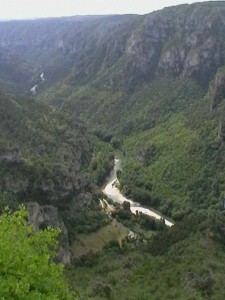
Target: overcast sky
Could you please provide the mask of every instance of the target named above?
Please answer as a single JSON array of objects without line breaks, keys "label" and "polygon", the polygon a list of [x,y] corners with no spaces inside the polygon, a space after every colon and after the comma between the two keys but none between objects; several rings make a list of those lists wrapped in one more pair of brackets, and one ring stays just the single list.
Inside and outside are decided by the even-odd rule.
[{"label": "overcast sky", "polygon": [[0,19],[20,19],[25,18],[48,17],[63,16],[99,14],[123,14],[130,13],[143,14],[169,6],[186,3],[201,2],[205,1],[173,0],[104,0],[0,0]]}]

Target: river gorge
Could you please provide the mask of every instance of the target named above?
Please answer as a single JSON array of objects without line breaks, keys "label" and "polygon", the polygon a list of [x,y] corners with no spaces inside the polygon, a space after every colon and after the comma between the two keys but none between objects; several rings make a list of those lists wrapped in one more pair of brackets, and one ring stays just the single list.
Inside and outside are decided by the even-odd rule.
[{"label": "river gorge", "polygon": [[[117,187],[118,185],[117,170],[121,170],[121,166],[122,160],[118,158],[114,158],[114,167],[107,181],[107,182],[102,191],[107,195],[107,197],[113,201],[121,204],[126,201],[130,203],[130,208],[132,213],[134,214],[138,213],[142,213],[152,217],[156,219],[161,219],[162,217],[160,214],[146,207],[144,207],[139,203],[125,197],[120,191]],[[165,222],[166,225],[170,227],[174,225],[172,222],[167,219],[164,218]]]}]

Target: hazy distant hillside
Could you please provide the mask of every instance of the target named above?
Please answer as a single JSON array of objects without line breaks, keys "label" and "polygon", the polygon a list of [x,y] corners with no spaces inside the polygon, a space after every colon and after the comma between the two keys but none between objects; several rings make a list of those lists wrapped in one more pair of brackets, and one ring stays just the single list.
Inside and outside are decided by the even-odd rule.
[{"label": "hazy distant hillside", "polygon": [[29,91],[29,87],[31,83],[33,65],[29,63],[25,60],[8,50],[1,46],[0,51],[0,92],[17,93],[23,93]]},{"label": "hazy distant hillside", "polygon": [[141,82],[148,82],[159,76],[167,74],[184,78],[192,78],[204,87],[208,86],[209,82],[215,75],[218,68],[224,64],[224,44],[223,40],[225,27],[224,2],[202,3],[204,4],[185,5],[169,8],[143,16],[128,15],[122,16],[80,17],[58,18],[39,20],[4,22],[0,24],[0,46],[6,50],[37,67],[41,67],[47,78],[46,86],[66,78],[66,83],[73,86],[78,84],[89,83],[108,89],[116,89],[120,87],[132,88]]},{"label": "hazy distant hillside", "polygon": [[[37,67],[41,67],[46,76],[48,86],[53,83],[66,77],[71,74],[73,75],[77,72],[82,73],[77,77],[85,79],[86,69],[89,64],[91,76],[100,68],[98,58],[103,59],[103,52],[111,38],[117,32],[121,30],[121,25],[126,26],[130,23],[132,24],[134,20],[139,18],[135,16],[123,16],[99,17],[76,17],[56,19],[50,19],[27,21],[21,21],[3,22],[0,26],[0,46],[27,61]],[[104,41],[104,45],[100,44]]]}]

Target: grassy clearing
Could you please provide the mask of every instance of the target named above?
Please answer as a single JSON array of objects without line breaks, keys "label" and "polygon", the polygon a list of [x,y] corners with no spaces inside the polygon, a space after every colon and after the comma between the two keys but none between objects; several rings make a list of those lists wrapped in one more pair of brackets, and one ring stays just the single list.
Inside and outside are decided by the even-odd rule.
[{"label": "grassy clearing", "polygon": [[108,244],[111,240],[118,241],[118,242],[121,248],[122,246],[122,242],[124,238],[128,235],[129,231],[130,230],[123,225],[115,220],[113,220],[112,223],[103,227],[96,232],[89,234],[81,234],[77,235],[76,240],[72,243],[71,247],[71,251],[74,257],[78,258],[90,252],[96,253],[102,250],[104,246]]}]

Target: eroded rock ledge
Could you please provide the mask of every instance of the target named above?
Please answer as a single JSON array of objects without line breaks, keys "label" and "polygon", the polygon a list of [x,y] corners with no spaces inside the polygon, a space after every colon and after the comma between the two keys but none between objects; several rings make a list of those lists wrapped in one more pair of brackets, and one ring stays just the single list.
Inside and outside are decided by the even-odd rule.
[{"label": "eroded rock ledge", "polygon": [[68,238],[67,231],[67,230],[63,222],[59,220],[57,208],[51,205],[47,205],[41,206],[37,203],[35,202],[31,202],[27,204],[27,208],[29,215],[28,219],[29,221],[34,227],[37,230],[45,229],[47,226],[51,226],[54,228],[59,228],[63,231],[62,232],[59,236],[59,245],[56,258],[57,261],[60,262],[65,265],[70,263],[71,259],[70,255]]}]

